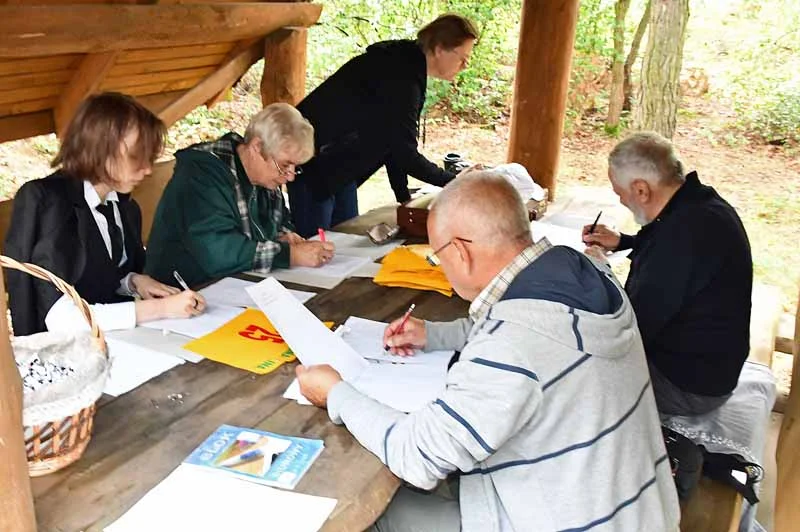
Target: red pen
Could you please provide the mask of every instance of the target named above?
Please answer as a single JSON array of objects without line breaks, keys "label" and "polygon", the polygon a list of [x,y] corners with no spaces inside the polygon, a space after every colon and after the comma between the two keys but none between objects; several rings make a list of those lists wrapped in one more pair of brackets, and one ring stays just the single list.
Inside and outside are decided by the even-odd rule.
[{"label": "red pen", "polygon": [[321,242],[326,242],[326,237],[325,232],[322,228],[318,228],[318,235]]},{"label": "red pen", "polygon": [[[394,334],[395,335],[402,333],[405,325],[416,305],[412,303],[409,308],[403,316],[400,324]],[[390,346],[388,344],[384,346],[384,351],[388,351]]]}]

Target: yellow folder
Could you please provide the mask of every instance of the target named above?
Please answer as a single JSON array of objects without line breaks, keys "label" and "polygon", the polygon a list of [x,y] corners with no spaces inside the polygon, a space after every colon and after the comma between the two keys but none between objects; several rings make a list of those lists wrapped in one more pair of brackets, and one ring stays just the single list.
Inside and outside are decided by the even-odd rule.
[{"label": "yellow folder", "polygon": [[452,287],[440,267],[428,264],[425,257],[431,250],[430,246],[404,246],[396,249],[389,253],[382,261],[382,267],[374,279],[374,283],[385,286],[413,288],[415,289],[436,291],[448,297],[452,296]]},{"label": "yellow folder", "polygon": [[218,329],[204,336],[187,343],[183,348],[212,360],[259,374],[265,374],[274,370],[284,363],[294,361],[296,357],[265,315],[258,309],[247,309],[241,314]]}]

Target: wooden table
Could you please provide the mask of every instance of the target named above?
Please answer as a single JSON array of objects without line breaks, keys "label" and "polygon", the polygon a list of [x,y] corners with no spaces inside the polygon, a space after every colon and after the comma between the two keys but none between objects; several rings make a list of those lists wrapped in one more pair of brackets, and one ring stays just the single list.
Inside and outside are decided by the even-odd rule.
[{"label": "wooden table", "polygon": [[[365,529],[382,513],[399,485],[399,480],[373,455],[360,446],[344,427],[331,424],[324,410],[283,399],[282,394],[293,378],[295,364],[287,364],[270,374],[261,376],[208,360],[196,364],[185,363],[117,398],[104,396],[98,404],[93,437],[83,457],[65,470],[31,480],[39,531],[98,531],[118,518],[176,467],[218,426],[224,423],[325,440],[325,449],[297,487],[295,491],[338,499],[338,504],[323,530],[352,532]],[[306,304],[321,319],[341,322],[353,315],[386,322],[400,315],[412,302],[416,303],[415,316],[434,320],[449,320],[466,314],[467,303],[458,297],[448,298],[437,293],[374,285],[371,279],[351,278],[331,290],[317,290],[319,294]],[[342,226],[342,230],[361,234],[375,217],[369,213]]]}]

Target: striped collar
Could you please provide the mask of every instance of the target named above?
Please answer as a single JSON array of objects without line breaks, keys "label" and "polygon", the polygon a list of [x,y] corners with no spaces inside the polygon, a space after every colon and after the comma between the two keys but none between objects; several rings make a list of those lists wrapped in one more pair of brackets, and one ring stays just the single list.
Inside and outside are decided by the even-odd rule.
[{"label": "striped collar", "polygon": [[518,255],[504,268],[499,272],[471,303],[469,310],[469,314],[473,321],[477,321],[486,315],[491,307],[499,301],[517,275],[540,256],[553,247],[548,238],[544,237],[537,242],[526,248]]}]

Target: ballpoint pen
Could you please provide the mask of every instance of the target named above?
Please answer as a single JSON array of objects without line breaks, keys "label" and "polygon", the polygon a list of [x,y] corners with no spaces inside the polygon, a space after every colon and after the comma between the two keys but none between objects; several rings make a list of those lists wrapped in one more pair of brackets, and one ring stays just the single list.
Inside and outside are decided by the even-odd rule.
[{"label": "ballpoint pen", "polygon": [[177,271],[173,271],[173,275],[176,280],[182,288],[184,290],[189,290],[189,288],[187,284],[180,275]]},{"label": "ballpoint pen", "polygon": [[595,220],[591,226],[588,233],[591,234],[593,234],[600,217],[602,214],[602,209],[598,214]]},{"label": "ballpoint pen", "polygon": [[[402,333],[404,327],[411,314],[415,307],[415,304],[412,303],[409,308],[403,316],[399,326],[393,334],[396,335]],[[388,351],[390,347],[387,343],[384,347],[384,351]]]}]

